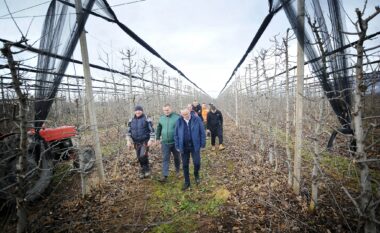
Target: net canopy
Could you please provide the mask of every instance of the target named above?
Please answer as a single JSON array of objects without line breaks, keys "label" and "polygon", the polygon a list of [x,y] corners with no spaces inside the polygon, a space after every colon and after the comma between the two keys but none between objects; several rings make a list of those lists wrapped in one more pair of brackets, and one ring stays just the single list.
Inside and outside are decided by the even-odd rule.
[{"label": "net canopy", "polygon": [[[352,85],[354,82],[353,76],[348,74],[347,54],[348,50],[353,44],[347,44],[345,29],[342,1],[338,0],[305,0],[305,13],[307,18],[304,31],[304,50],[311,72],[316,75],[322,88],[332,107],[342,127],[339,131],[345,134],[352,134],[351,123],[351,112],[350,114],[351,103]],[[283,9],[298,40],[301,35],[299,28],[297,28],[297,13],[295,7],[297,1],[293,0],[268,0],[269,10],[267,15],[260,26],[247,50],[232,73],[219,95],[223,92],[236,73],[265,31],[276,13]],[[330,147],[337,133],[338,132],[334,132],[329,142]]]},{"label": "net canopy", "polygon": [[[116,24],[129,36],[155,56],[160,59],[201,91],[204,91],[185,76],[182,72],[169,62],[125,25],[119,21],[116,15],[106,0],[83,0],[82,9],[77,16],[74,0],[53,0],[50,4],[45,20],[39,48],[47,53],[38,56],[38,69],[45,71],[54,71],[54,74],[40,73],[36,76],[36,86],[41,87],[36,91],[35,118],[35,127],[39,128],[46,119],[64,73],[69,63],[68,59],[57,58],[48,54],[56,54],[66,58],[71,58],[87,20],[90,14]],[[304,35],[305,43],[305,54],[312,73],[317,76],[318,80],[336,115],[342,127],[341,132],[352,134],[350,113],[353,78],[348,72],[347,55],[348,51],[347,40],[344,33],[345,29],[342,2],[338,0],[305,0],[305,14],[318,32],[318,37],[313,31],[313,27],[306,22]],[[243,56],[240,60],[223,88],[222,92],[253,49],[277,12],[283,9],[297,37],[301,37],[297,25],[297,16],[295,8],[297,1],[293,0],[268,0],[268,13],[255,35]]]},{"label": "net canopy", "polygon": [[165,59],[154,49],[125,25],[120,22],[112,9],[106,0],[84,0],[82,3],[82,9],[77,15],[75,5],[75,0],[52,0],[49,6],[43,27],[39,48],[43,52],[38,55],[37,69],[44,72],[36,74],[36,86],[39,88],[36,90],[35,115],[35,128],[38,130],[46,119],[55,97],[59,89],[60,84],[76,47],[81,33],[84,29],[86,22],[90,15],[101,18],[109,22],[117,24],[124,32],[152,54],[158,58],[201,91],[207,94],[193,82],[181,71],[171,63]]},{"label": "net canopy", "polygon": [[[343,48],[346,46],[345,27],[342,14],[343,10],[341,1],[337,0],[328,0],[324,1],[316,0],[311,1],[305,1],[305,11],[306,19],[304,35],[304,49],[305,55],[309,61],[314,61],[309,63],[312,72],[316,75],[323,90],[330,103],[333,110],[337,116],[342,128],[340,132],[347,134],[352,134],[353,132],[350,126],[351,122],[351,115],[350,111],[351,105],[351,101],[350,97],[352,92],[353,77],[348,74],[346,54],[348,50]],[[300,31],[297,25],[297,15],[295,7],[296,1],[280,0],[283,4],[283,8],[292,27],[298,39],[300,38]],[[329,147],[336,135],[336,131],[331,138],[329,143]]]}]

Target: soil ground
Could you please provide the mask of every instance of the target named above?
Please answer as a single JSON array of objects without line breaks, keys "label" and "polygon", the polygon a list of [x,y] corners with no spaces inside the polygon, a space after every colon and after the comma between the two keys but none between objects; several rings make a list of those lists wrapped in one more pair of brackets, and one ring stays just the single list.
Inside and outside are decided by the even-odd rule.
[{"label": "soil ground", "polygon": [[[107,180],[102,188],[94,190],[87,198],[81,198],[80,177],[78,173],[70,172],[71,165],[61,164],[55,171],[55,175],[48,196],[29,207],[31,232],[230,232],[346,232],[355,231],[357,223],[355,210],[340,188],[330,185],[327,178],[321,182],[320,203],[316,213],[310,213],[308,209],[309,201],[308,187],[303,187],[301,196],[295,196],[287,186],[287,170],[284,153],[280,150],[277,170],[270,164],[256,146],[249,143],[247,137],[241,134],[231,121],[227,120],[224,131],[226,149],[222,151],[211,151],[210,139],[208,139],[206,149],[202,151],[201,182],[199,186],[192,185],[191,190],[182,192],[183,176],[179,178],[175,177],[172,163],[168,182],[164,184],[159,182],[161,171],[161,153],[159,148],[153,148],[149,156],[152,167],[152,177],[141,180],[137,178],[139,166],[133,151],[128,151],[124,145],[118,152],[110,147],[104,162]],[[107,145],[107,141],[116,140],[108,133],[102,136],[102,145]],[[304,175],[306,180],[311,169],[307,168]]]}]

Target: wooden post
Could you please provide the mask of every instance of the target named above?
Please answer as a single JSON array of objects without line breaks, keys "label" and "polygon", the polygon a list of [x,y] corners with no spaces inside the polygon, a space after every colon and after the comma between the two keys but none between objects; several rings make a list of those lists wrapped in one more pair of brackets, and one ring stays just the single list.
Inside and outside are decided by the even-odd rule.
[{"label": "wooden post", "polygon": [[[105,177],[102,159],[99,137],[98,129],[93,96],[92,83],[90,70],[88,53],[87,46],[86,36],[83,30],[80,37],[80,44],[83,63],[83,68],[85,81],[86,91],[86,100],[88,105],[90,125],[93,140],[95,148],[96,164],[99,181],[99,185],[105,181]],[[76,0],[75,2],[77,14],[77,20],[82,12],[82,5],[81,0]]]},{"label": "wooden post", "polygon": [[293,181],[292,160],[292,158],[290,150],[290,100],[289,96],[290,92],[289,87],[289,53],[288,48],[289,32],[289,28],[286,33],[286,38],[284,39],[285,55],[286,76],[286,152],[287,156],[288,174],[288,187],[292,187]]},{"label": "wooden post", "polygon": [[236,126],[239,126],[238,109],[239,111],[238,104],[238,87],[239,77],[236,77],[235,84],[235,122]]},{"label": "wooden post", "polygon": [[179,84],[180,92],[181,96],[180,94],[180,104],[179,109],[183,108],[184,107],[183,102],[183,95],[184,93],[182,89],[182,80],[179,80]]},{"label": "wooden post", "polygon": [[294,171],[293,190],[296,195],[299,195],[300,191],[301,172],[302,150],[302,138],[303,116],[303,99],[304,77],[304,12],[305,4],[304,0],[297,0],[297,30],[299,31],[299,35],[297,47],[297,81],[296,104],[296,129],[295,146],[294,167]]}]

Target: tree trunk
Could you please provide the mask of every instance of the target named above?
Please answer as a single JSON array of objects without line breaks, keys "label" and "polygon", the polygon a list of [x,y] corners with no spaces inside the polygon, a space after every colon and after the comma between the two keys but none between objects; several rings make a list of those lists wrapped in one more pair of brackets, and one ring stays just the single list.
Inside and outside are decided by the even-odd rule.
[{"label": "tree trunk", "polygon": [[133,88],[132,71],[132,58],[131,51],[127,49],[128,68],[129,80],[129,106],[130,112],[129,114],[131,118],[133,117],[134,113],[134,101]]},{"label": "tree trunk", "polygon": [[16,149],[16,178],[17,182],[16,195],[17,223],[17,233],[22,233],[27,231],[28,220],[27,216],[25,198],[25,171],[27,148],[27,99],[26,95],[22,93],[20,86],[21,86],[17,72],[16,67],[16,63],[13,58],[10,44],[5,44],[3,49],[1,51],[2,53],[7,59],[12,78],[13,85],[18,98],[19,106],[20,135],[20,148]]},{"label": "tree trunk", "polygon": [[313,160],[312,181],[312,193],[311,197],[310,206],[309,207],[310,211],[314,212],[318,205],[318,190],[320,174],[319,170],[320,168],[320,146],[318,143],[318,139],[320,135],[321,127],[324,114],[325,114],[324,109],[324,99],[322,98],[319,104],[319,116],[317,119],[314,135],[314,149]]},{"label": "tree trunk", "polygon": [[371,175],[370,177],[367,158],[367,154],[365,150],[362,112],[363,114],[363,100],[362,96],[365,94],[366,86],[364,82],[363,66],[364,42],[368,27],[368,22],[378,14],[380,13],[380,9],[378,6],[375,13],[366,19],[362,19],[362,13],[357,8],[356,11],[358,18],[359,39],[356,48],[357,52],[356,73],[356,78],[354,95],[353,112],[352,110],[354,129],[354,135],[356,142],[356,147],[355,158],[359,161],[358,165],[360,172],[360,185],[361,189],[360,202],[360,209],[364,222],[364,232],[376,232],[374,196],[373,195],[371,185]]}]

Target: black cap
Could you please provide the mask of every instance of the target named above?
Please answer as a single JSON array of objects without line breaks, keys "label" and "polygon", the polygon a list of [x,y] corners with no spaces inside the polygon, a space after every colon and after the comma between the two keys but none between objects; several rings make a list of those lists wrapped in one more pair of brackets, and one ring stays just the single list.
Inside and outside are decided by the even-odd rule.
[{"label": "black cap", "polygon": [[143,111],[143,107],[140,105],[136,105],[134,111]]}]

